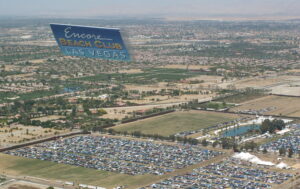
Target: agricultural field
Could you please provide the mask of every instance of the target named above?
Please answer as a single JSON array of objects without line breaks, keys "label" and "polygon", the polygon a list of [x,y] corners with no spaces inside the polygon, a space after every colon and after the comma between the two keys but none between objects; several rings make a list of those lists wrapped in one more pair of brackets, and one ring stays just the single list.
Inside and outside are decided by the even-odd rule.
[{"label": "agricultural field", "polygon": [[265,114],[270,115],[279,115],[295,117],[300,117],[300,97],[292,97],[274,96],[270,95],[272,96],[268,96],[251,100],[241,104],[240,106],[235,107],[230,110],[233,111],[253,111],[264,110],[269,108],[270,110],[271,111],[265,112]]},{"label": "agricultural field", "polygon": [[233,120],[239,117],[233,114],[219,113],[214,112],[196,111],[190,111],[188,112],[177,112],[157,117],[131,123],[120,125],[112,128],[118,131],[125,131],[129,132],[139,131],[146,134],[157,134],[167,136],[175,134],[180,132],[187,131],[197,130],[215,125],[221,123]]}]

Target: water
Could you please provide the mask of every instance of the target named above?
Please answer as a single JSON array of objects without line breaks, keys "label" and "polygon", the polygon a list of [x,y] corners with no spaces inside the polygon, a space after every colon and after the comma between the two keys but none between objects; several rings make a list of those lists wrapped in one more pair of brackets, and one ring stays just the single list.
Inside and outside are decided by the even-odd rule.
[{"label": "water", "polygon": [[63,89],[63,93],[69,93],[78,91],[81,89],[78,87],[67,87]]},{"label": "water", "polygon": [[249,131],[255,129],[253,130],[258,130],[260,127],[260,125],[250,125],[246,126],[243,126],[230,129],[226,131],[225,130],[222,136],[225,137],[229,137],[242,135],[248,132]]}]

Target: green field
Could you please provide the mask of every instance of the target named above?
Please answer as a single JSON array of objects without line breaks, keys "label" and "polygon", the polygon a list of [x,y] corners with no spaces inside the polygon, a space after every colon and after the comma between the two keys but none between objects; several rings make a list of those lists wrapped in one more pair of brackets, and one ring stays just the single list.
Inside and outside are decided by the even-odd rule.
[{"label": "green field", "polygon": [[0,169],[1,173],[12,175],[20,176],[20,175],[37,177],[47,179],[56,180],[60,180],[78,183],[82,184],[86,184],[111,188],[122,185],[126,185],[130,188],[136,188],[156,181],[161,176],[149,175],[138,175],[134,176],[104,171],[73,166],[46,161],[42,161],[40,160],[23,158],[4,154],[0,154]]},{"label": "green field", "polygon": [[125,73],[111,73],[113,74],[104,73],[98,74],[98,75],[85,77],[74,79],[72,80],[83,81],[88,81],[97,82],[101,81],[103,82],[112,81],[124,83],[139,84],[153,84],[153,82],[175,82],[184,79],[201,75],[205,75],[208,73],[202,72],[190,72],[184,69],[177,69],[155,68],[149,68],[143,70],[143,73],[133,73],[129,74]]},{"label": "green field", "polygon": [[219,123],[226,122],[234,119],[238,117],[237,115],[231,114],[211,112],[201,111],[192,111],[188,112],[178,112],[165,115],[136,122],[120,125],[112,128],[117,131],[125,131],[129,132],[139,131],[146,134],[157,134],[167,136],[175,134],[179,132],[197,130],[215,125]]}]

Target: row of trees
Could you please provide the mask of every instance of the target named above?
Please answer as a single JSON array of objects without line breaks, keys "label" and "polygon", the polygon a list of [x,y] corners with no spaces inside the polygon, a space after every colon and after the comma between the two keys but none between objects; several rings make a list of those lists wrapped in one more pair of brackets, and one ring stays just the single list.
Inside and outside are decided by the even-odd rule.
[{"label": "row of trees", "polygon": [[267,120],[264,120],[260,128],[262,134],[263,133],[267,133],[265,132],[273,133],[277,130],[281,130],[285,128],[285,124],[283,120],[279,120],[275,119],[272,121],[269,120],[269,119],[265,119]]}]

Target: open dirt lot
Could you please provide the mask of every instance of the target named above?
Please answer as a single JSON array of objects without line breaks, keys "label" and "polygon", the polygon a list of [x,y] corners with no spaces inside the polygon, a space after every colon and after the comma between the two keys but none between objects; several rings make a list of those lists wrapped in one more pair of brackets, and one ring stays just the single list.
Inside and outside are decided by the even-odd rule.
[{"label": "open dirt lot", "polygon": [[[1,188],[6,189],[47,189],[49,186],[44,185],[31,182],[23,181],[13,181],[3,186],[1,186]],[[59,189],[57,188],[55,187],[55,189]]]},{"label": "open dirt lot", "polygon": [[[120,119],[124,118],[124,117],[129,115],[131,112],[141,110],[146,110],[154,108],[165,108],[173,105],[172,103],[168,104],[160,104],[152,105],[134,106],[123,107],[111,108],[102,108],[108,113],[100,117],[105,118],[115,119]],[[174,103],[174,105],[179,104],[180,103]]]},{"label": "open dirt lot", "polygon": [[138,100],[127,100],[130,102],[140,104],[148,104],[153,103],[157,104],[166,103],[172,103],[189,101],[197,99],[200,100],[210,98],[214,96],[214,94],[205,95],[197,94],[191,94],[193,95],[189,95],[173,96],[175,97],[169,96],[162,96],[158,95],[145,97],[144,99]]},{"label": "open dirt lot", "polygon": [[138,73],[142,73],[144,72],[140,69],[130,69],[128,70],[119,70],[119,73],[126,73],[131,74]]},{"label": "open dirt lot", "polygon": [[28,141],[51,136],[54,136],[55,132],[57,134],[61,134],[67,132],[67,130],[58,130],[32,126],[15,125],[13,126],[4,126],[0,128],[0,147],[5,147],[21,143]]},{"label": "open dirt lot", "polygon": [[232,81],[225,82],[221,84],[219,84],[219,87],[225,88],[229,85],[233,85],[237,88],[239,89],[248,87],[257,88],[270,88],[282,85],[284,85],[300,81],[299,77],[295,76],[281,75],[283,76],[274,76],[262,77],[248,78],[240,80]]},{"label": "open dirt lot", "polygon": [[231,109],[231,110],[235,111],[248,110],[257,110],[264,109],[270,107],[275,107],[275,109],[271,111],[265,113],[265,114],[272,115],[279,115],[296,117],[300,117],[300,97],[288,97],[276,96],[270,95],[272,96],[268,96],[249,101],[246,102],[241,104],[241,106],[238,106]]},{"label": "open dirt lot", "polygon": [[38,118],[31,119],[34,120],[38,120],[42,122],[54,120],[61,119],[61,118],[65,118],[65,116],[49,115],[51,116],[47,116]]}]

